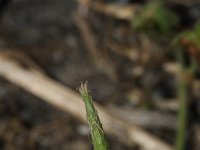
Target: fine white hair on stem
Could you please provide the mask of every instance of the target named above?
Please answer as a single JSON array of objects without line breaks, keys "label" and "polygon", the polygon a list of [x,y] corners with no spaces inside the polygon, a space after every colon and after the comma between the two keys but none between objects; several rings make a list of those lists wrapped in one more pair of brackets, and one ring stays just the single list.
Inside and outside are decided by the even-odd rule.
[{"label": "fine white hair on stem", "polygon": [[88,86],[88,82],[86,81],[85,83],[81,83],[81,85],[78,90],[79,90],[79,91],[81,94],[82,95],[85,93],[89,93],[89,91],[87,87]]}]

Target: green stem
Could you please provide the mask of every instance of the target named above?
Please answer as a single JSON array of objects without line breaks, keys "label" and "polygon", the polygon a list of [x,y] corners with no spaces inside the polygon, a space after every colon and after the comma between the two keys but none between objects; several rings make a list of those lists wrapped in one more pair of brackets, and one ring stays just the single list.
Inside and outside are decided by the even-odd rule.
[{"label": "green stem", "polygon": [[[188,87],[187,81],[185,81],[183,77],[181,77],[178,82],[178,94],[179,104],[178,121],[178,127],[176,139],[176,150],[184,150],[185,146],[186,129],[187,125],[187,109],[188,111],[187,104],[187,85]],[[182,72],[181,76],[184,76],[186,73],[184,66],[183,50],[181,49],[179,49],[178,52],[178,60],[181,66],[181,72]]]},{"label": "green stem", "polygon": [[81,84],[81,88],[80,86],[79,91],[85,104],[86,111],[86,115],[90,129],[91,136],[94,149],[95,150],[109,150],[109,148],[107,140],[103,130],[102,124],[101,123],[97,112],[93,104],[91,95],[90,94],[87,88],[87,83],[83,84]]},{"label": "green stem", "polygon": [[176,150],[184,150],[185,144],[185,138],[187,122],[187,99],[186,95],[187,91],[187,83],[183,81],[179,81],[178,91],[179,99],[179,103],[180,107],[179,105],[178,120],[178,128],[176,142]]}]

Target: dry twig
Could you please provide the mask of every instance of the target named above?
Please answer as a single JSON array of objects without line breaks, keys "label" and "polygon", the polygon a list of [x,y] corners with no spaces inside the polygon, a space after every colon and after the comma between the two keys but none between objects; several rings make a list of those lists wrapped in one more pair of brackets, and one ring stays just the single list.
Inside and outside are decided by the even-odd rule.
[{"label": "dry twig", "polygon": [[115,3],[111,3],[107,4],[102,2],[96,1],[95,2],[91,0],[77,0],[79,4],[79,11],[84,12],[81,10],[91,9],[95,11],[96,12],[109,16],[119,19],[128,20],[126,21],[131,21],[134,17],[136,13],[140,8],[138,5],[129,5],[131,4],[123,5]]},{"label": "dry twig", "polygon": [[97,11],[98,12],[106,15],[111,16],[115,18],[120,19],[131,21],[134,17],[139,8],[137,5],[133,5],[127,4],[129,5],[112,4],[107,4],[96,2],[92,5],[93,10]]},{"label": "dry twig", "polygon": [[[33,63],[31,62],[23,56],[16,55],[16,53],[8,52],[0,52],[0,75],[8,80],[13,83],[21,87],[27,91],[61,109],[72,114],[74,116],[85,122],[86,122],[85,115],[84,105],[79,95],[74,91],[51,79],[36,67],[32,66]],[[173,148],[159,139],[148,133],[138,127],[125,122],[118,118],[113,116],[106,110],[102,107],[96,104],[97,109],[103,125],[106,132],[113,134],[127,142],[136,143],[141,146],[142,150],[172,150]],[[25,62],[21,60],[28,60]]]},{"label": "dry twig", "polygon": [[112,113],[111,114],[119,118],[125,122],[127,122],[134,125],[138,125],[146,127],[161,128],[174,129],[174,131],[177,127],[177,117],[173,117],[172,115],[163,114],[159,112],[155,111],[150,111],[132,110],[124,110],[112,106],[108,108],[110,109],[108,110]]}]

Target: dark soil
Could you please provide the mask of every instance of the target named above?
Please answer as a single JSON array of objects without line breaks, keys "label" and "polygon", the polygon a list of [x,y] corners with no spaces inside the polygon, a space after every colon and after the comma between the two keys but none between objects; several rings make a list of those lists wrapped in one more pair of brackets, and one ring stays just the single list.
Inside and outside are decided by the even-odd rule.
[{"label": "dark soil", "polygon": [[[0,45],[2,49],[7,48],[15,48],[18,53],[25,53],[37,63],[50,77],[75,90],[79,86],[81,81],[88,81],[91,92],[98,103],[107,106],[112,105],[126,109],[132,109],[136,108],[166,112],[170,114],[176,115],[176,113],[170,110],[164,110],[156,105],[157,102],[166,102],[176,98],[176,93],[177,83],[175,77],[163,69],[163,64],[167,62],[176,62],[175,57],[173,52],[166,41],[161,41],[149,44],[152,46],[147,49],[143,46],[142,35],[133,31],[129,23],[123,20],[118,20],[112,17],[106,16],[92,10],[88,15],[89,17],[88,22],[95,36],[98,48],[102,50],[102,58],[111,62],[115,77],[110,74],[103,69],[99,69],[91,57],[73,17],[78,8],[78,4],[73,0],[0,0]],[[1,78],[0,81],[0,149],[5,150],[83,150],[92,149],[90,142],[88,127],[68,114],[63,112],[16,86]],[[200,97],[197,93],[191,93],[191,126],[188,132],[188,136],[192,138],[198,136],[194,130],[199,132],[199,126],[200,104],[198,100]],[[176,4],[172,0],[165,5],[173,5],[174,10],[178,9],[177,6],[184,7],[185,12],[183,14],[187,13],[188,19],[183,20],[183,23],[191,19],[194,23],[200,20],[200,5],[191,5],[186,1],[176,1]],[[168,143],[173,143],[175,131],[169,130],[147,129],[148,131],[163,139]],[[112,150],[120,150],[139,149],[139,146],[129,147],[119,142],[112,134],[109,138]],[[129,50],[125,51],[130,47],[135,47],[138,55],[133,60],[128,56]],[[193,140],[188,140],[188,145],[194,145],[195,150],[199,148]],[[130,97],[132,91],[139,91],[139,96]],[[188,26],[182,26],[179,28],[189,28],[193,25],[189,24]],[[179,10],[176,11],[182,17],[183,17]],[[136,0],[129,3],[138,3]],[[199,79],[198,74],[194,77]],[[161,52],[160,49],[166,49]]]}]

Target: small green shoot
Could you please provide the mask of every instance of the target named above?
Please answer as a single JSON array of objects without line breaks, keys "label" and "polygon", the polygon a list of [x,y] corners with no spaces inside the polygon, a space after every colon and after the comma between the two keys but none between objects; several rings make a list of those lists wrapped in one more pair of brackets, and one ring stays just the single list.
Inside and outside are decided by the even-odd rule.
[{"label": "small green shoot", "polygon": [[101,123],[97,112],[93,104],[92,99],[92,98],[89,91],[87,87],[87,83],[83,84],[80,85],[79,91],[81,95],[85,105],[86,111],[86,115],[88,122],[90,130],[90,132],[94,149],[95,150],[109,150],[109,148],[107,140],[103,130],[102,124]]}]

